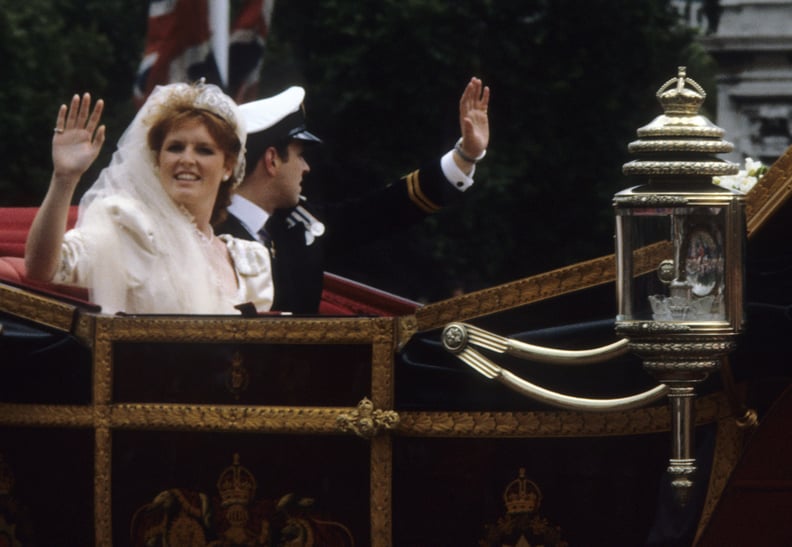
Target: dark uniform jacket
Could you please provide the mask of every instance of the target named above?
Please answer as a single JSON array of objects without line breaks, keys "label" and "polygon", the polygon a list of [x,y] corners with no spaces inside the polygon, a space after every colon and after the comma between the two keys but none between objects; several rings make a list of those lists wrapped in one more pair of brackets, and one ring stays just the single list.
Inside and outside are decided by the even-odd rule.
[{"label": "dark uniform jacket", "polygon": [[[307,205],[325,226],[325,233],[308,244],[306,236],[308,225],[294,210],[278,210],[270,217],[265,226],[271,240],[271,251],[275,294],[272,310],[299,313],[318,313],[322,290],[325,255],[341,252],[352,246],[383,237],[423,218],[460,197],[462,193],[454,188],[442,172],[439,161],[435,164],[426,166],[385,187],[354,199],[318,207]],[[257,239],[246,230],[238,218],[229,213],[227,220],[214,228],[218,234],[226,233],[240,239]]]}]

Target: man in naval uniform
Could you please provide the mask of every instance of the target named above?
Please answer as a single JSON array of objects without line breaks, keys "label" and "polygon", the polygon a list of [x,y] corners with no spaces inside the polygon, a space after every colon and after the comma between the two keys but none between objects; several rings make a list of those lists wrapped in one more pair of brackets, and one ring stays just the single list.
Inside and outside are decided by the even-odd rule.
[{"label": "man in naval uniform", "polygon": [[271,251],[275,294],[272,310],[308,314],[318,312],[322,291],[325,255],[368,240],[372,240],[419,220],[458,199],[473,183],[474,165],[484,157],[489,139],[488,115],[489,89],[477,78],[471,78],[460,99],[460,126],[462,135],[453,149],[431,164],[424,166],[401,179],[366,195],[337,204],[324,204],[316,213],[322,220],[317,219],[302,202],[301,189],[302,177],[311,170],[303,155],[305,147],[321,143],[320,139],[306,130],[303,102],[305,93],[301,87],[292,87],[273,97],[244,104],[240,107],[247,128],[246,173],[229,206],[227,219],[215,229],[219,233],[227,233],[239,238],[262,241]]}]

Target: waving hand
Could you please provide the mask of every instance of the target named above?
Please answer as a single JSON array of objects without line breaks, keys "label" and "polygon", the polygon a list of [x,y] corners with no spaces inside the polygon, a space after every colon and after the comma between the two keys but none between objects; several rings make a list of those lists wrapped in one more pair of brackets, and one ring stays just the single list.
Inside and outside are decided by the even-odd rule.
[{"label": "waving hand", "polygon": [[79,178],[90,166],[97,157],[105,139],[105,126],[99,124],[104,105],[101,99],[97,101],[91,113],[91,94],[85,93],[82,98],[75,94],[72,99],[70,105],[61,105],[58,114],[52,142],[52,152],[54,172],[54,178],[72,181]]},{"label": "waving hand", "polygon": [[69,106],[63,104],[59,109],[52,142],[53,173],[48,191],[37,212],[28,234],[25,253],[26,274],[29,279],[47,281],[52,279],[60,263],[60,254],[70,203],[79,179],[97,157],[105,138],[105,126],[98,126],[104,104],[100,99],[91,113],[91,96],[87,93],[81,98],[75,94]]},{"label": "waving hand", "polygon": [[462,135],[462,141],[461,146],[464,154],[472,158],[477,158],[486,151],[489,141],[489,124],[487,111],[489,103],[490,93],[489,86],[483,86],[481,79],[473,77],[467,85],[460,100],[460,127]]}]

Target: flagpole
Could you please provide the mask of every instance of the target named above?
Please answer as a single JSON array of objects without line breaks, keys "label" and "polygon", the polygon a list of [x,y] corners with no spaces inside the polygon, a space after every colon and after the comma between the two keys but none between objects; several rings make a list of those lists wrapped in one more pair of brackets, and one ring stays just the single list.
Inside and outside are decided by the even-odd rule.
[{"label": "flagpole", "polygon": [[229,80],[229,10],[230,12],[229,0],[208,0],[209,2],[211,41],[212,48],[221,81],[224,88],[228,88]]}]

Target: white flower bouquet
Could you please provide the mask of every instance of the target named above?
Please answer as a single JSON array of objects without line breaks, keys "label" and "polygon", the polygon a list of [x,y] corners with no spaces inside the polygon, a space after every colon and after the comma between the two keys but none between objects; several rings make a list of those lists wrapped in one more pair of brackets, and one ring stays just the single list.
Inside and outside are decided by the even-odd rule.
[{"label": "white flower bouquet", "polygon": [[745,168],[740,170],[736,175],[729,176],[713,177],[713,183],[717,185],[747,194],[764,174],[767,172],[768,168],[759,161],[756,161],[749,157],[745,158]]}]

